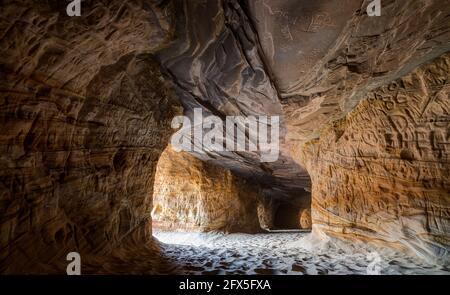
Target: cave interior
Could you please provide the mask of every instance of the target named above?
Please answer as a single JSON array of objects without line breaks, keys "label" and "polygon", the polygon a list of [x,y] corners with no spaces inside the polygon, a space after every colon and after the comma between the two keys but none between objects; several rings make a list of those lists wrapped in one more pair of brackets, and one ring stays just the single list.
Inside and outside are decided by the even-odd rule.
[{"label": "cave interior", "polygon": [[[83,273],[104,274],[235,273],[343,273],[339,266],[318,264],[314,271],[296,262],[286,268],[253,261],[254,249],[308,256],[325,243],[334,243],[355,252],[370,249],[411,258],[437,272],[449,273],[450,229],[450,11],[449,0],[383,1],[381,17],[366,14],[370,0],[299,0],[184,0],[82,1],[82,16],[67,16],[65,1],[3,0],[0,15],[0,274],[65,274],[69,251],[81,254]],[[274,161],[261,161],[261,151],[207,150],[178,151],[173,140],[175,116],[194,120],[196,111],[225,120],[227,116],[253,116],[265,124],[259,115],[279,118],[279,151]],[[228,261],[234,252],[209,258],[203,247],[221,247],[219,241],[229,249],[240,243],[244,246],[238,260]],[[194,248],[191,265],[184,265],[187,254],[175,246],[186,233]],[[296,240],[311,243],[311,249],[278,251]],[[239,258],[256,265],[250,269],[239,268]],[[388,271],[408,272],[413,267],[407,267]],[[249,129],[244,136],[249,140],[255,130]],[[205,241],[197,243],[193,237],[202,237]],[[211,273],[203,267],[210,263]]]}]

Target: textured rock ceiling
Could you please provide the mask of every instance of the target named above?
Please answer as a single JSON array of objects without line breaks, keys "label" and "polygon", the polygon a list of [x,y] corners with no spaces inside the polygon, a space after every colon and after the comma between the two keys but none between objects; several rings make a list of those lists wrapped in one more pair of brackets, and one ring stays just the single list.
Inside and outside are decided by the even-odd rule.
[{"label": "textured rock ceiling", "polygon": [[[364,13],[369,1],[354,0],[338,1],[263,1],[175,1],[173,5],[176,22],[176,39],[169,46],[158,53],[163,66],[173,79],[186,114],[190,114],[193,108],[202,107],[205,112],[221,116],[230,115],[281,115],[283,125],[281,155],[276,163],[260,163],[252,153],[210,153],[198,156],[203,159],[212,160],[233,170],[248,178],[255,178],[267,185],[270,196],[300,197],[310,186],[309,176],[301,164],[291,159],[290,150],[295,150],[306,141],[318,136],[320,128],[332,120],[340,118],[353,108],[371,89],[399,77],[419,64],[432,59],[449,50],[449,16],[442,11],[442,2],[436,1],[383,1],[383,16],[370,18]],[[427,26],[419,25],[419,19],[427,19]]]},{"label": "textured rock ceiling", "polygon": [[332,47],[353,15],[362,5],[362,0],[329,1],[325,0],[313,1],[304,0],[296,1],[276,1],[260,0],[256,1],[248,1],[248,9],[255,28],[258,34],[265,61],[272,74],[280,96],[285,97],[302,93],[301,85],[306,79],[310,78],[311,70]]},{"label": "textured rock ceiling", "polygon": [[[178,100],[188,116],[195,107],[201,107],[206,115],[280,115],[282,124],[280,159],[273,163],[260,163],[256,153],[210,153],[196,157],[230,168],[235,174],[261,184],[263,195],[288,200],[308,196],[312,186],[312,227],[337,236],[353,237],[413,249],[424,255],[448,258],[450,202],[449,159],[449,100],[450,0],[382,0],[382,17],[368,17],[365,12],[370,0],[249,0],[83,1],[81,17],[67,17],[65,1],[3,0],[0,11],[0,136],[0,272],[56,272],[65,268],[65,254],[76,248],[94,272],[127,272],[123,262],[144,253],[148,263],[158,255],[155,249],[141,249],[142,245],[151,245],[151,201],[157,161],[169,142],[172,118],[181,112]],[[133,271],[152,272],[152,265],[129,265]]]},{"label": "textured rock ceiling", "polygon": [[[223,117],[227,115],[282,115],[282,108],[276,88],[264,63],[258,40],[258,35],[243,7],[236,1],[175,1],[174,6],[177,37],[169,46],[158,53],[163,66],[169,73],[176,85],[177,91],[187,115],[191,115],[193,108],[203,108],[205,114],[213,114]],[[285,197],[298,197],[306,193],[303,188],[310,187],[309,177],[306,171],[293,161],[283,150],[279,160],[274,163],[260,163],[257,155],[250,153],[210,153],[198,156],[205,160],[211,160],[227,167],[247,178],[255,178],[268,187],[267,194]]]}]

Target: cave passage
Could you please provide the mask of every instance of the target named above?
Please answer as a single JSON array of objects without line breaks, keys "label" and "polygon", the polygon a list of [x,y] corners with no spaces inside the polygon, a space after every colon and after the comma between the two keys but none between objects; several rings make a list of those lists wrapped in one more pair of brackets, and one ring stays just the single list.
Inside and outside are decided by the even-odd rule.
[{"label": "cave passage", "polygon": [[268,190],[261,181],[250,181],[225,168],[218,165],[200,160],[188,153],[179,153],[169,146],[162,154],[158,162],[154,185],[152,217],[152,226],[154,231],[214,232],[254,234],[274,230],[294,230],[311,228],[311,195],[309,187],[309,175],[305,172],[305,187],[299,187],[281,195],[274,190]]},{"label": "cave passage", "polygon": [[301,229],[299,217],[301,211],[300,207],[294,205],[286,202],[281,202],[275,211],[274,218],[274,229],[280,230],[283,229]]},{"label": "cave passage", "polygon": [[[158,274],[167,256],[182,266],[182,272],[280,273],[366,273],[368,244],[380,253],[382,274],[450,272],[450,21],[450,6],[438,0],[382,1],[380,17],[366,14],[367,0],[314,0],[254,1],[248,0],[82,1],[81,16],[68,16],[65,1],[29,1],[1,0],[0,23],[0,274],[66,274],[68,265],[67,255],[75,251],[81,256],[83,274]],[[389,248],[412,257],[382,255],[380,248]],[[346,241],[341,247],[345,254],[320,243]],[[270,151],[278,156],[268,161],[262,156]],[[164,243],[162,255],[154,237]],[[421,266],[420,258],[434,264]],[[352,246],[361,241],[361,250]]]}]

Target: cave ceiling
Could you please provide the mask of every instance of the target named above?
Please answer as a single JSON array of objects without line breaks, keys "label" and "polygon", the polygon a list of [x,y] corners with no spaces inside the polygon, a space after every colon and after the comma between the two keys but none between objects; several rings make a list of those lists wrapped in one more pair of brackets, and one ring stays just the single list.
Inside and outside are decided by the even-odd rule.
[{"label": "cave ceiling", "polygon": [[[367,17],[366,12],[368,1],[356,0],[336,1],[280,0],[232,1],[173,1],[168,9],[174,21],[174,40],[157,53],[163,67],[171,78],[188,117],[192,115],[193,108],[202,108],[204,113],[220,116],[278,115],[281,119],[281,131],[280,154],[278,161],[271,163],[260,163],[258,155],[250,152],[208,152],[204,154],[194,154],[201,159],[214,162],[231,169],[247,178],[266,184],[270,195],[294,198],[303,195],[310,187],[309,175],[298,161],[294,161],[291,155],[302,144],[319,136],[321,125],[340,118],[353,109],[368,91],[403,75],[420,64],[432,59],[449,50],[446,16],[440,12],[440,4],[436,1],[418,1],[412,5],[407,1],[384,1],[382,17]],[[421,15],[431,17],[426,28],[418,26],[417,19]]]}]

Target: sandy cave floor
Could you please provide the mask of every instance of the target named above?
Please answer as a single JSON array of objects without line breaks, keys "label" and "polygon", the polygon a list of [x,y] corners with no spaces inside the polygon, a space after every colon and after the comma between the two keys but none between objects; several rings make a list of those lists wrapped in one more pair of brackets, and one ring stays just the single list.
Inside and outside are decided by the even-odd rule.
[{"label": "sandy cave floor", "polygon": [[310,275],[319,274],[384,274],[388,275],[409,274],[450,274],[450,269],[448,267],[430,264],[417,257],[412,257],[389,250],[377,250],[377,254],[374,254],[374,250],[360,245],[358,246],[327,241],[318,238],[309,233],[288,233],[246,234],[196,233],[161,232],[154,232],[154,236],[161,242],[168,259],[179,267],[177,271],[183,274],[278,274],[299,275],[306,274]]}]

